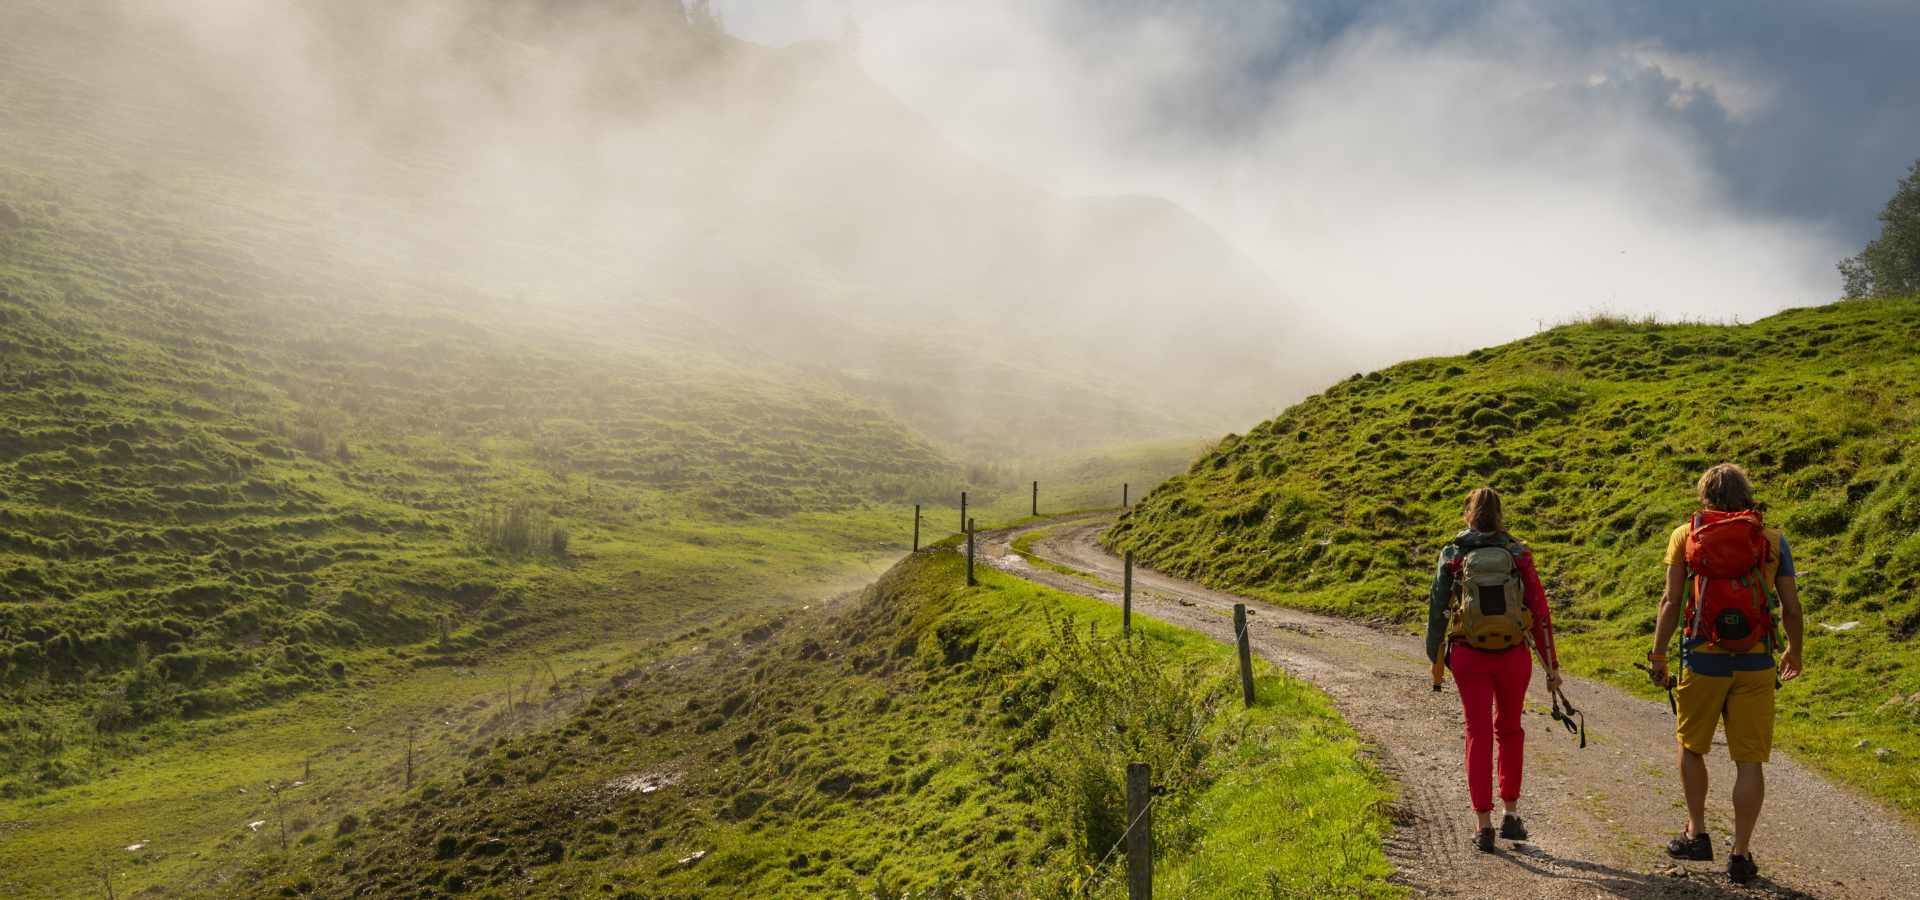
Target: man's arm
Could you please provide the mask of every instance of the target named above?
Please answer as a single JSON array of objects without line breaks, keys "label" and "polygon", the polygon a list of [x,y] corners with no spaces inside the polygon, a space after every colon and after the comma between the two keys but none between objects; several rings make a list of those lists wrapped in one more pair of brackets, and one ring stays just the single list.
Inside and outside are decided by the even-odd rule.
[{"label": "man's arm", "polygon": [[1786,649],[1780,661],[1779,676],[1782,681],[1792,680],[1801,673],[1804,630],[1803,612],[1797,593],[1797,585],[1795,576],[1781,576],[1776,579],[1776,587],[1780,602],[1781,618],[1786,635]]},{"label": "man's arm", "polygon": [[1664,687],[1668,674],[1666,656],[1668,644],[1682,619],[1687,568],[1681,564],[1669,564],[1667,568],[1665,586],[1659,608],[1652,651],[1654,655],[1649,657],[1649,666],[1653,671],[1653,679]]}]

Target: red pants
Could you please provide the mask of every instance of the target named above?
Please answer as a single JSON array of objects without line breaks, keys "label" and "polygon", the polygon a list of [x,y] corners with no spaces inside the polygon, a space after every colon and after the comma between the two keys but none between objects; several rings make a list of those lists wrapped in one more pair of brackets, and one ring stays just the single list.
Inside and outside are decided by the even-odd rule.
[{"label": "red pants", "polygon": [[1531,658],[1525,646],[1502,651],[1483,651],[1457,645],[1450,649],[1449,667],[1456,679],[1465,714],[1465,762],[1471,803],[1477,813],[1493,810],[1491,793],[1495,742],[1498,746],[1500,797],[1507,802],[1519,800],[1524,760],[1524,732],[1521,722],[1525,695],[1531,676]]}]

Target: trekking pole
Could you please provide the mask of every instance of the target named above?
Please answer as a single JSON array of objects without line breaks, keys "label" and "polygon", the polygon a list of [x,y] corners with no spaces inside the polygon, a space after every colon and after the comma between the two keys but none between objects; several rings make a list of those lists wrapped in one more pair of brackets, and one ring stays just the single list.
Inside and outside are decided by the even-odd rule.
[{"label": "trekking pole", "polygon": [[[1669,701],[1670,710],[1677,718],[1677,705],[1673,692],[1677,679],[1669,671],[1666,681],[1660,685],[1665,688]],[[1651,679],[1655,673],[1647,664],[1635,662],[1634,667],[1648,674]]]},{"label": "trekking pole", "polygon": [[[1579,748],[1584,749],[1587,745],[1587,738],[1584,723],[1584,716],[1565,696],[1561,689],[1556,688],[1549,690],[1552,701],[1552,717],[1559,722],[1571,733],[1579,733]],[[1579,721],[1576,726],[1576,716]]]}]

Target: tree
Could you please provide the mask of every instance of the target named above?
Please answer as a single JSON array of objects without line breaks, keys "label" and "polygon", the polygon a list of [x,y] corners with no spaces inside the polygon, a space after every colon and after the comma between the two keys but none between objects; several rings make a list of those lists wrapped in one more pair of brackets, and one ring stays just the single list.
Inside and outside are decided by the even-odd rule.
[{"label": "tree", "polygon": [[1838,268],[1844,280],[1845,296],[1849,298],[1920,296],[1920,160],[1916,160],[1879,216],[1882,226],[1881,235],[1867,244],[1860,254],[1840,261]]}]

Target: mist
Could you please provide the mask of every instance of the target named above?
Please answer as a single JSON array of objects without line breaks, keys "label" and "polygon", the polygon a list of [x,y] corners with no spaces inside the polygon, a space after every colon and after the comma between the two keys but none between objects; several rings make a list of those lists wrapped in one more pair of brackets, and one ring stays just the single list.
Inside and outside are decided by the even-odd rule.
[{"label": "mist", "polygon": [[1518,3],[1464,6],[1443,14],[1402,5],[1026,2],[731,2],[690,8],[677,1],[556,0],[154,4],[90,0],[19,5],[6,14],[41,66],[87,73],[34,85],[82,123],[69,132],[15,135],[27,149],[107,160],[278,258],[331,261],[388,301],[470,318],[482,311],[647,352],[714,357],[828,383],[871,400],[946,443],[978,455],[1210,433],[1242,428],[1343,375],[1397,360],[1494,344],[1595,312],[1728,322],[1832,299],[1851,232],[1832,221],[1759,202],[1726,162],[1727,122],[1759,121],[1786,89],[1737,56],[1688,52]]},{"label": "mist", "polygon": [[[735,0],[721,6],[730,30],[767,42],[856,29],[865,68],[972,152],[1063,192],[1155,194],[1182,204],[1219,229],[1278,286],[1304,319],[1297,327],[1330,337],[1340,361],[1358,366],[1494,343],[1597,312],[1730,322],[1830,300],[1839,293],[1833,262],[1852,251],[1876,207],[1856,200],[1849,219],[1835,220],[1830,208],[1767,202],[1776,182],[1801,183],[1813,162],[1781,151],[1805,129],[1777,108],[1805,97],[1796,72],[1770,68],[1759,46],[1767,27],[1791,28],[1793,14],[1766,8],[1689,17],[1654,9],[1572,12],[1541,3],[1094,3],[1081,0],[774,4]],[[1877,203],[1911,151],[1864,101],[1820,98],[1850,131],[1852,181],[1874,177],[1857,157],[1878,153],[1886,169],[1863,192]],[[1855,40],[1865,67],[1879,46]],[[1850,183],[1831,183],[1835,194],[1861,196]]]},{"label": "mist", "polygon": [[[675,0],[623,3],[587,0],[347,2],[158,4],[89,0],[78,5],[28,4],[6,13],[31,58],[17,61],[30,75],[66,68],[84,78],[22,78],[84,123],[70,131],[16,134],[23,148],[117,162],[149,190],[147,202],[200,203],[193,215],[242,233],[274,259],[330,260],[360,274],[370,293],[468,317],[484,309],[650,351],[718,356],[746,366],[785,366],[871,399],[952,446],[1030,450],[1211,433],[1247,425],[1325,380],[1337,366],[1308,364],[1299,316],[1273,281],[1188,210],[1141,192],[1092,196],[1040,183],[1039,167],[982,159],[956,146],[933,118],[872,81],[851,41],[825,40],[771,49],[739,39]],[[253,228],[263,216],[288,231]]]}]

